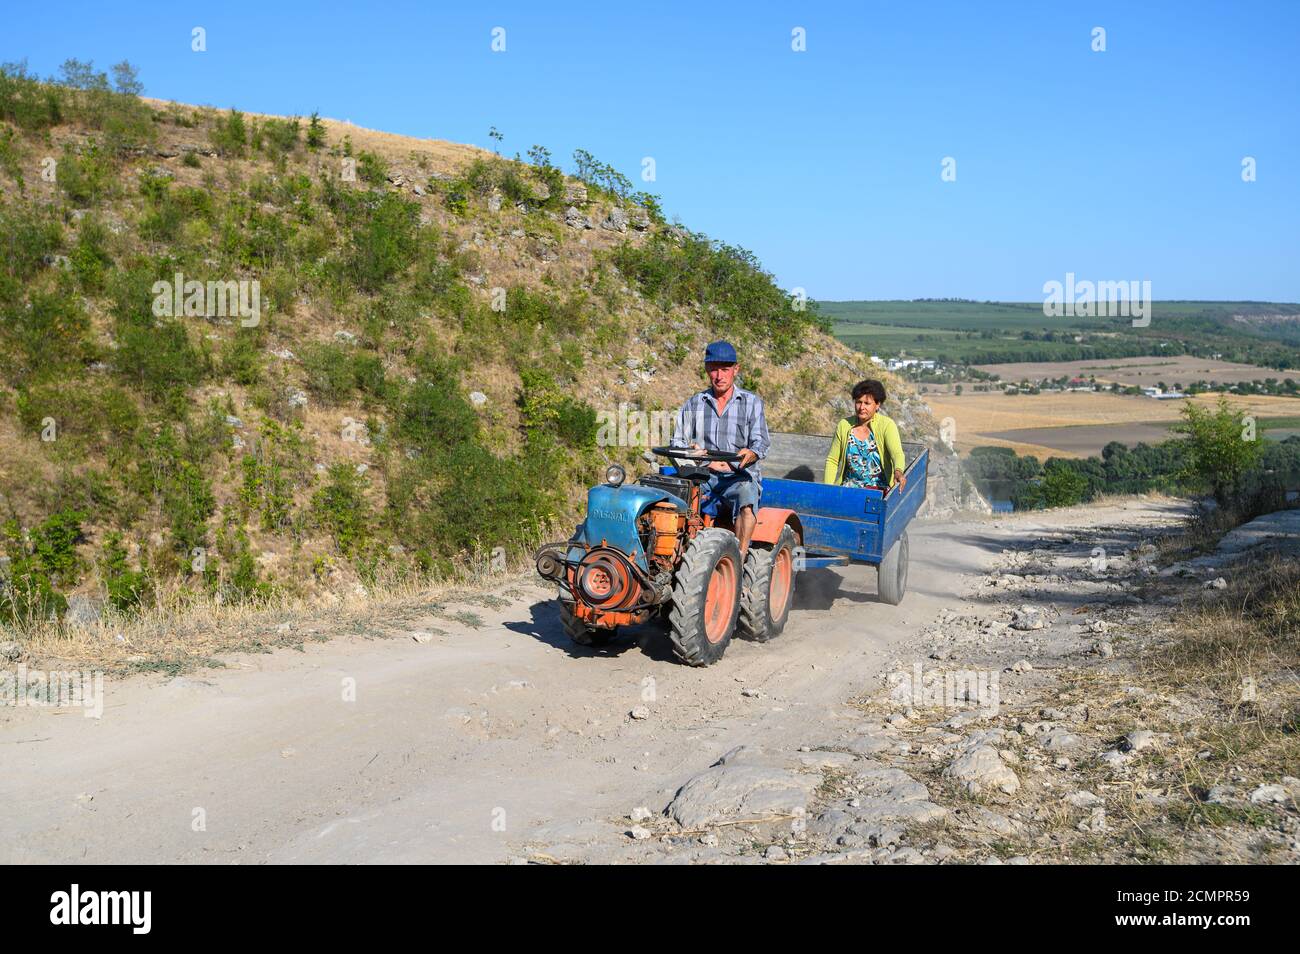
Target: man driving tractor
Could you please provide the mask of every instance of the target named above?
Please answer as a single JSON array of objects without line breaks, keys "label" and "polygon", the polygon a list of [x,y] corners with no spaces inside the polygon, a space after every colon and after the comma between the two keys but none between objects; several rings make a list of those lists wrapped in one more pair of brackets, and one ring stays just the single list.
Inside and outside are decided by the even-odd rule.
[{"label": "man driving tractor", "polygon": [[702,507],[705,512],[729,516],[740,548],[740,560],[744,562],[754,530],[761,489],[761,476],[758,464],[768,453],[770,442],[763,401],[759,396],[734,384],[740,367],[735,347],[727,341],[714,341],[707,346],[704,361],[710,387],[690,396],[678,412],[672,447],[737,453],[741,459],[734,463],[716,461],[707,465],[714,473],[702,489],[705,496]]}]

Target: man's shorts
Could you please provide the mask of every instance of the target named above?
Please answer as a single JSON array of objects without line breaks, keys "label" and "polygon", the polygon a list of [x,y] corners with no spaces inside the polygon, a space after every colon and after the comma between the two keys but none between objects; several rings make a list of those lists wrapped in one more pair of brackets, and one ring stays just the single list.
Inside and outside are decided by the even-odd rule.
[{"label": "man's shorts", "polygon": [[702,509],[716,517],[721,513],[729,513],[733,523],[740,509],[750,505],[757,512],[761,488],[759,480],[755,479],[747,469],[730,474],[714,473],[702,488],[703,496]]}]

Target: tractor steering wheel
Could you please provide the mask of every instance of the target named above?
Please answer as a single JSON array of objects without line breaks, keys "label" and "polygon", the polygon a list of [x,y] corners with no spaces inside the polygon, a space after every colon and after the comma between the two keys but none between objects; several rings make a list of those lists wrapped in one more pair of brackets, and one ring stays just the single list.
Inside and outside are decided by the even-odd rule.
[{"label": "tractor steering wheel", "polygon": [[695,462],[725,462],[732,463],[740,461],[740,455],[735,453],[711,450],[699,451],[689,448],[654,447],[650,449],[652,453],[674,460],[683,460]]}]

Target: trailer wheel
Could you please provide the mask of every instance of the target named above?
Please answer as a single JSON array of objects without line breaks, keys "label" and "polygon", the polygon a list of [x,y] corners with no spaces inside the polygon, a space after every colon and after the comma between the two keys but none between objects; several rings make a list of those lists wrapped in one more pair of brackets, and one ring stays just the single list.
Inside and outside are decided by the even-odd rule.
[{"label": "trailer wheel", "polygon": [[608,629],[596,628],[587,626],[585,622],[574,615],[573,608],[574,604],[562,600],[560,614],[562,625],[566,633],[573,642],[579,645],[594,648],[602,647],[611,641],[616,634],[618,628]]},{"label": "trailer wheel", "polygon": [[738,541],[731,531],[718,528],[707,528],[699,531],[688,546],[674,577],[671,609],[669,615],[669,634],[676,656],[684,663],[694,666],[707,666],[721,659],[734,632],[741,601],[741,573]]},{"label": "trailer wheel", "polygon": [[900,603],[905,593],[908,573],[909,549],[907,534],[905,530],[888,552],[878,567],[878,593],[881,600],[891,605],[896,605]]},{"label": "trailer wheel", "polygon": [[786,525],[772,547],[751,544],[744,566],[742,594],[738,624],[738,632],[741,637],[760,642],[766,642],[780,635],[788,619],[793,597],[795,578],[793,554],[797,541],[791,526]]}]

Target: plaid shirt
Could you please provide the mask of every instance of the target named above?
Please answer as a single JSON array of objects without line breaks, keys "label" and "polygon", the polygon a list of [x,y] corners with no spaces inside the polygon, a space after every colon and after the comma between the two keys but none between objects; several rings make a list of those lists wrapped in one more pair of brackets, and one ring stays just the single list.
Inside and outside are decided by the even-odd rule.
[{"label": "plaid shirt", "polygon": [[[722,414],[718,413],[716,400],[711,388],[696,393],[685,402],[678,413],[672,447],[687,447],[692,443],[700,443],[705,449],[736,453],[747,448],[755,453],[760,460],[766,457],[770,447],[770,439],[762,399],[754,393],[735,386]],[[755,479],[762,477],[756,461],[748,469]]]}]

